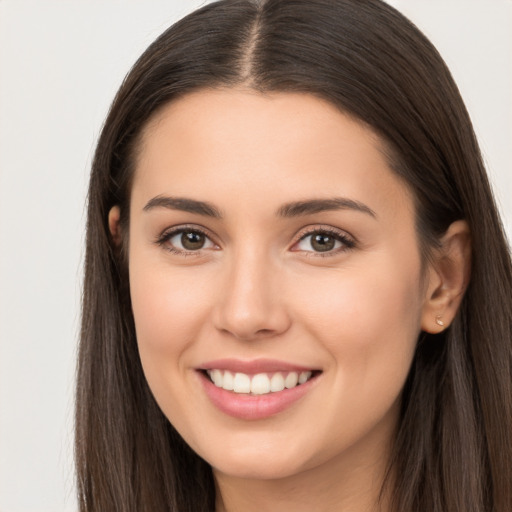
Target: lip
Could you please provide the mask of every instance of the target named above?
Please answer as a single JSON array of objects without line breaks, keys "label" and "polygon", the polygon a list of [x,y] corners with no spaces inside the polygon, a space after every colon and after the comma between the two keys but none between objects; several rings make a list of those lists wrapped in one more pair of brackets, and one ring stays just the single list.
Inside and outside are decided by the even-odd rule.
[{"label": "lip", "polygon": [[226,359],[207,362],[197,369],[197,375],[206,394],[215,407],[225,414],[238,419],[252,421],[265,419],[280,413],[293,406],[315,387],[319,379],[321,372],[317,373],[308,381],[293,388],[261,395],[243,394],[225,390],[216,386],[207,376],[205,370],[219,369],[248,374],[295,371],[311,371],[311,368],[279,361],[263,359],[251,361],[246,361]]},{"label": "lip", "polygon": [[225,370],[236,373],[244,373],[250,375],[259,374],[257,373],[288,372],[295,371],[299,372],[308,371],[316,371],[318,369],[272,359],[259,359],[248,361],[236,359],[230,359],[226,358],[206,362],[198,367],[199,370],[211,370],[216,369]]}]

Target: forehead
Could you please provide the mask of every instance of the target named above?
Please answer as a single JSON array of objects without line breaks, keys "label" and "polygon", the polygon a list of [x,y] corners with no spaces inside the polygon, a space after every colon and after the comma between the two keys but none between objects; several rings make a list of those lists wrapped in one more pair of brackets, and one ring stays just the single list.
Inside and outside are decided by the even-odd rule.
[{"label": "forehead", "polygon": [[[174,195],[190,195],[191,191],[200,196],[212,196],[230,191],[237,192],[246,199],[251,195],[265,198],[269,205],[274,200],[295,200],[307,196],[328,197],[334,195],[347,195],[356,200],[363,198],[395,208],[399,199],[411,210],[411,200],[407,186],[391,170],[384,152],[384,144],[374,132],[362,123],[341,112],[333,105],[312,95],[299,93],[278,93],[262,94],[251,90],[231,89],[217,89],[194,92],[166,105],[152,118],[143,131],[136,164],[133,194],[147,197],[167,193]],[[237,202],[233,194],[230,202]],[[282,197],[275,198],[277,190]]]},{"label": "forehead", "polygon": [[[283,92],[262,93],[248,89],[219,88],[195,91],[169,103],[156,112],[143,129],[141,139],[141,149],[146,151],[145,157],[158,143],[172,144],[174,138],[187,139],[190,144],[210,143],[210,150],[214,144],[220,149],[228,146],[234,155],[239,151],[247,154],[252,150],[259,157],[271,152],[280,145],[290,146],[295,142],[306,142],[305,151],[314,143],[318,148],[317,159],[321,150],[334,140],[339,147],[346,150],[348,145],[358,148],[365,146],[374,150],[384,149],[385,144],[368,126],[341,111],[332,104],[311,94]],[[234,145],[235,141],[242,144]]]}]

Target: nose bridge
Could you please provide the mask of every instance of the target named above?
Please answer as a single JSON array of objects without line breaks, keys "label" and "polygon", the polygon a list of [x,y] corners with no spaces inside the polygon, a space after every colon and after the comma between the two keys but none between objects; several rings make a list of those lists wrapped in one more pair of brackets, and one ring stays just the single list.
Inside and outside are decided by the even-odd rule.
[{"label": "nose bridge", "polygon": [[216,323],[220,330],[227,332],[240,339],[251,339],[271,336],[283,332],[288,328],[289,320],[282,294],[279,290],[280,280],[280,269],[267,250],[263,247],[250,244],[246,244],[233,251],[226,259],[222,287],[217,306]]}]

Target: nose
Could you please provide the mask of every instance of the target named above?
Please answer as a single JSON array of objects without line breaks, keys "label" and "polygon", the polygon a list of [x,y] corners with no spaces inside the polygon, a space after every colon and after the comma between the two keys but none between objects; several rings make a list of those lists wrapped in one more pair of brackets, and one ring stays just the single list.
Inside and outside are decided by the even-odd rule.
[{"label": "nose", "polygon": [[240,340],[256,340],[276,336],[285,332],[290,326],[290,318],[285,299],[280,270],[277,264],[272,264],[266,256],[260,252],[244,251],[243,254],[234,255],[222,274],[222,281],[214,314],[214,322],[217,329]]}]

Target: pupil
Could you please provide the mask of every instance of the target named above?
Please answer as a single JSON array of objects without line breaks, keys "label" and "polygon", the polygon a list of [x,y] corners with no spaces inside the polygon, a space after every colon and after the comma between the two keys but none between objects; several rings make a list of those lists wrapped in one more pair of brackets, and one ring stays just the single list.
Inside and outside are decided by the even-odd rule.
[{"label": "pupil", "polygon": [[322,234],[316,234],[312,239],[311,244],[314,249],[319,252],[323,252],[331,250],[334,248],[335,242],[334,238],[328,235]]},{"label": "pupil", "polygon": [[194,232],[184,232],[181,237],[181,242],[184,248],[188,250],[195,250],[200,249],[203,247],[205,240],[205,236],[200,233]]}]

